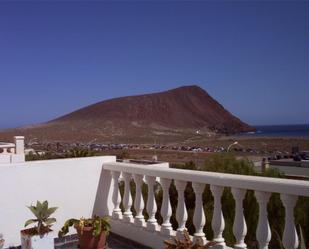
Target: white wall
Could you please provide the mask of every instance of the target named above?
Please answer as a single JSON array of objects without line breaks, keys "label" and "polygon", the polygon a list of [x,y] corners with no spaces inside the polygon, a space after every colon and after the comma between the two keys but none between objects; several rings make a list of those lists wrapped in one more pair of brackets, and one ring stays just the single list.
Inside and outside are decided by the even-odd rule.
[{"label": "white wall", "polygon": [[[95,213],[101,212],[104,213],[105,206],[103,193],[100,189],[109,187],[109,182],[104,180],[104,171],[101,165],[106,162],[115,162],[116,158],[113,156],[103,156],[101,157],[94,157],[70,159],[64,159],[40,161],[1,165],[0,170],[0,234],[2,233],[5,240],[5,247],[20,245],[20,238],[19,231],[23,228],[24,224],[27,219],[33,218],[32,214],[27,207],[31,204],[35,204],[37,200],[43,201],[48,199],[50,206],[60,207],[53,216],[57,219],[57,223],[52,227],[56,235],[66,219],[71,218],[90,217]],[[109,176],[105,179],[109,180]]]}]

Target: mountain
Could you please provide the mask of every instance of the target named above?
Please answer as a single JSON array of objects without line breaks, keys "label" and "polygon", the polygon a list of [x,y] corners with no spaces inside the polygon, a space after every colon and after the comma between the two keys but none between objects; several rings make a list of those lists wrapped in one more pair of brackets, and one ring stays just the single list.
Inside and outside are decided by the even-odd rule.
[{"label": "mountain", "polygon": [[43,124],[17,129],[13,129],[0,133],[0,138],[6,134],[16,135],[16,134],[34,137],[46,141],[89,141],[94,139],[104,142],[126,143],[135,142],[152,142],[156,139],[167,142],[180,141],[196,135],[203,136],[203,135],[212,136],[216,134],[230,134],[255,130],[230,113],[204,90],[197,86],[184,86],[174,89],[157,93],[134,96],[116,98],[96,103],[73,112]]}]

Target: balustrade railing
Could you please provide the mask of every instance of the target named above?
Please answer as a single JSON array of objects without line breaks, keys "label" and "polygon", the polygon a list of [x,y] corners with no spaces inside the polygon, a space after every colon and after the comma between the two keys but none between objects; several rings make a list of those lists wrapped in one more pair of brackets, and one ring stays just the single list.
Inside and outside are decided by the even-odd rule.
[{"label": "balustrade railing", "polygon": [[23,162],[25,161],[24,146],[24,137],[22,136],[15,136],[14,139],[15,140],[14,143],[8,143],[0,142],[0,162],[1,164],[14,163]]},{"label": "balustrade railing", "polygon": [[[146,245],[156,248],[163,248],[162,239],[171,236],[182,236],[188,217],[184,192],[188,183],[192,183],[192,187],[195,194],[195,205],[193,217],[193,223],[195,230],[192,239],[207,242],[204,230],[206,222],[205,209],[205,203],[203,203],[203,193],[206,185],[210,186],[210,190],[214,200],[213,214],[211,224],[214,236],[213,240],[217,242],[216,248],[227,248],[223,233],[225,226],[225,221],[222,209],[222,203],[221,199],[225,188],[229,188],[235,201],[235,213],[233,227],[233,233],[236,241],[232,248],[243,249],[247,248],[245,241],[248,225],[245,219],[243,201],[248,190],[254,191],[259,208],[259,214],[256,235],[259,248],[268,248],[271,237],[270,225],[268,220],[267,205],[272,193],[279,193],[283,205],[285,209],[285,224],[283,236],[283,244],[286,249],[296,249],[299,243],[294,220],[294,210],[298,196],[309,196],[309,182],[305,181],[271,178],[196,171],[165,168],[122,163],[107,163],[103,168],[111,173],[113,190],[111,196],[113,205],[112,220],[128,224],[132,227],[138,228],[140,232],[147,231],[154,237],[146,241]],[[169,190],[173,180],[178,194],[177,208],[175,215],[179,227],[174,230],[171,223],[172,211]],[[157,208],[155,189],[156,182],[162,186],[162,203],[160,212],[162,220],[160,226],[156,218]],[[124,181],[124,193],[121,199],[119,181]],[[144,200],[142,189],[143,184],[147,185],[148,193]],[[130,187],[131,180],[135,182],[135,194],[133,197]],[[140,233],[136,237],[131,239],[145,243]],[[133,206],[136,214],[134,217],[132,210]],[[122,202],[123,212],[120,207]]]},{"label": "balustrade railing", "polygon": [[13,143],[0,143],[0,154],[14,154],[15,152],[15,144]]}]

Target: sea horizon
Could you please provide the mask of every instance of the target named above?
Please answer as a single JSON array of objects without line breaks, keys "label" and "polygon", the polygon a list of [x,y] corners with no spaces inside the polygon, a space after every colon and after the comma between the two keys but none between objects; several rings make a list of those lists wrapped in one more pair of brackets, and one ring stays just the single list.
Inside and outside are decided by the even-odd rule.
[{"label": "sea horizon", "polygon": [[261,137],[309,137],[309,124],[289,124],[281,125],[283,124],[279,125],[256,125],[252,126],[257,130],[254,132],[249,132],[238,134],[238,136]]}]

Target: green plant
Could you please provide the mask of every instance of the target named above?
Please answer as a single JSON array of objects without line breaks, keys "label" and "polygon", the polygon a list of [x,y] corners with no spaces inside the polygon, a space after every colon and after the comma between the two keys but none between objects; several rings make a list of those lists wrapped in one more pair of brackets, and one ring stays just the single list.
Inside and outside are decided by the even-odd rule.
[{"label": "green plant", "polygon": [[56,218],[51,218],[50,215],[54,213],[56,211],[57,207],[48,207],[48,201],[44,201],[44,202],[37,201],[36,206],[30,205],[32,206],[28,206],[28,207],[32,213],[33,213],[36,218],[37,219],[30,219],[25,222],[25,227],[33,223],[37,223],[37,226],[35,227],[37,234],[43,234],[49,231],[52,224],[56,222]]},{"label": "green plant", "polygon": [[[299,244],[298,248],[301,249],[306,249],[305,241],[303,233],[303,230],[301,226],[302,225],[298,225],[299,235]],[[279,234],[276,230],[273,230],[272,232],[274,239],[277,243],[276,244],[278,249],[285,249],[284,245],[283,244],[282,240]]]},{"label": "green plant", "polygon": [[130,155],[128,151],[122,151],[118,156],[117,154],[117,159],[126,159],[130,158]]},{"label": "green plant", "polygon": [[70,152],[66,154],[65,157],[74,158],[83,157],[87,157],[94,156],[94,153],[91,151],[87,149],[74,148],[69,151]]},{"label": "green plant", "polygon": [[84,227],[91,227],[92,229],[92,235],[96,237],[97,236],[99,236],[102,231],[106,231],[107,235],[111,228],[107,215],[103,217],[95,216],[93,218],[85,219],[86,218],[76,219],[70,219],[66,221],[64,225],[61,229],[58,234],[59,238],[65,235],[69,232],[69,228],[73,226],[76,227],[74,228],[79,227],[82,232]]},{"label": "green plant", "polygon": [[196,243],[193,243],[190,238],[189,234],[185,229],[183,236],[185,238],[181,239],[177,238],[173,238],[169,240],[165,240],[164,242],[166,249],[207,249],[215,245],[216,243],[215,241],[211,241],[204,245],[203,245],[201,241],[198,240]]}]

